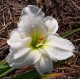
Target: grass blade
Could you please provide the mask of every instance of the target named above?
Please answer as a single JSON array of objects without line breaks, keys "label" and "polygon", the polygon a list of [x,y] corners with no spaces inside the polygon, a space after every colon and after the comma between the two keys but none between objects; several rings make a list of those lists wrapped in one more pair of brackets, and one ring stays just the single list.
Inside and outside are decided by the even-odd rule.
[{"label": "grass blade", "polygon": [[0,68],[1,69],[8,67],[7,65],[1,65]]},{"label": "grass blade", "polygon": [[80,28],[78,28],[64,33],[60,36],[65,37],[66,37],[76,32],[80,31]]},{"label": "grass blade", "polygon": [[0,60],[0,65],[3,65],[7,63],[5,59],[1,61]]},{"label": "grass blade", "polygon": [[42,77],[40,78],[47,79],[53,78],[60,77],[66,74],[67,73],[53,73],[51,74],[46,74],[42,75]]},{"label": "grass blade", "polygon": [[0,73],[0,78],[6,75],[15,69],[12,68],[7,69],[5,72],[4,71],[1,75]]},{"label": "grass blade", "polygon": [[9,67],[8,63],[4,60],[0,62],[0,72],[2,68],[3,70],[5,67]]},{"label": "grass blade", "polygon": [[13,70],[8,64],[5,60],[2,60],[0,63],[0,78],[6,75]]}]

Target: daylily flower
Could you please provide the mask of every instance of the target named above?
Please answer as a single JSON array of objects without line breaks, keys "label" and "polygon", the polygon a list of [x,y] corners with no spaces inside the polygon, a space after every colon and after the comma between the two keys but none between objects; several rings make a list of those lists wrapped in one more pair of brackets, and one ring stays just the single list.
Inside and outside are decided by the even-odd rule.
[{"label": "daylily flower", "polygon": [[36,6],[32,5],[28,5],[27,7],[23,8],[21,15],[20,22],[18,24],[18,28],[13,30],[10,34],[10,38],[11,39],[7,40],[8,45],[10,45],[10,52],[6,58],[6,60],[9,64],[11,67],[16,68],[21,68],[27,66],[33,65],[33,63],[36,69],[41,75],[48,72],[48,73],[52,72],[53,68],[53,64],[52,61],[64,60],[74,55],[73,54],[75,48],[73,44],[68,40],[66,39],[62,39],[64,38],[60,37],[58,33],[56,33],[58,29],[58,24],[57,20],[50,16],[44,17],[44,14],[41,9]]}]

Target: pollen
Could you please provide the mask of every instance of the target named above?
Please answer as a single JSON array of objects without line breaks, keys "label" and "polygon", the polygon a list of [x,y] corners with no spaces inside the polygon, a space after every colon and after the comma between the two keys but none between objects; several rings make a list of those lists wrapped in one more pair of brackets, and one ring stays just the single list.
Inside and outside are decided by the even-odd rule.
[{"label": "pollen", "polygon": [[43,36],[42,36],[38,39],[38,43],[42,42],[43,38]]}]

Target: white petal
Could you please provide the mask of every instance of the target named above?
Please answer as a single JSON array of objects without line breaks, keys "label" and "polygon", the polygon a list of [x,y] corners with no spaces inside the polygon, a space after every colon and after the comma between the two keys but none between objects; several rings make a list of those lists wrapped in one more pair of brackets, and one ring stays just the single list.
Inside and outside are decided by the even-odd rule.
[{"label": "white petal", "polygon": [[32,64],[28,61],[27,60],[27,56],[29,53],[31,49],[29,48],[24,48],[20,50],[15,52],[15,53],[12,51],[10,51],[10,52],[6,58],[6,60],[9,64],[11,67],[15,68],[19,68],[31,65]]},{"label": "white petal", "polygon": [[38,62],[41,57],[41,55],[38,50],[34,49],[36,50],[32,50],[27,56],[27,59],[30,63],[31,61],[33,65],[35,62],[36,64],[37,60]]},{"label": "white petal", "polygon": [[17,41],[21,39],[22,37],[19,30],[18,29],[14,29],[10,34],[10,40],[13,41]]},{"label": "white petal", "polygon": [[17,50],[23,47],[27,47],[31,42],[31,38],[29,37],[15,41],[11,40],[12,39],[7,40],[8,45],[10,45],[11,49],[16,50]]},{"label": "white petal", "polygon": [[52,16],[48,16],[44,18],[45,23],[47,20],[52,20],[54,18]]},{"label": "white petal", "polygon": [[42,10],[37,7],[32,5],[28,5],[28,7],[25,7],[22,11],[22,16],[20,22],[18,24],[18,29],[20,32],[23,31],[28,35],[26,36],[34,37],[32,36],[36,36],[36,34],[38,34],[40,38],[42,35],[43,37],[47,35],[45,34],[47,34],[45,25],[43,16],[43,12],[41,11]]},{"label": "white petal", "polygon": [[35,16],[38,17],[36,16],[43,17],[44,17],[44,14],[40,8],[36,6],[32,5],[28,5],[27,7],[23,8],[22,13],[21,12],[22,16],[28,15],[29,16]]},{"label": "white petal", "polygon": [[11,48],[14,49],[19,49],[23,47],[28,46],[31,42],[31,38],[26,36],[26,34],[23,34],[26,32],[22,31],[21,32],[17,29],[14,29],[10,34],[10,38],[11,39],[7,40],[8,46],[9,44]]},{"label": "white petal", "polygon": [[[30,25],[27,24],[27,25],[24,26],[21,25],[18,28],[21,33],[21,31],[24,31],[26,34],[28,36],[35,40],[36,38],[40,38],[40,37],[46,38],[47,35],[47,32],[45,27],[45,24],[43,23],[43,21],[39,20],[36,18],[35,19],[30,21],[30,23],[29,23]],[[20,23],[24,25],[25,23]],[[25,21],[23,20],[23,21]],[[21,22],[21,21],[20,21]],[[27,25],[28,25],[28,26]]]},{"label": "white petal", "polygon": [[53,35],[59,37],[61,36],[57,33],[56,33]]},{"label": "white petal", "polygon": [[49,36],[47,41],[46,42],[43,47],[46,52],[50,57],[53,61],[62,60],[66,59],[72,56],[73,56],[73,52],[75,48],[74,46],[69,40],[61,38],[59,35],[59,37],[57,36],[51,35],[53,36]]},{"label": "white petal", "polygon": [[41,9],[36,6],[32,5],[28,5],[27,7],[23,8],[21,15],[22,13],[21,18],[21,19],[19,23],[18,24],[18,29],[20,30],[24,30],[29,31],[29,29],[37,25],[37,27],[39,23],[40,25],[41,21],[43,22],[42,19],[43,21],[44,14]]},{"label": "white petal", "polygon": [[41,56],[41,55],[38,50],[32,50],[29,48],[24,48],[20,50],[14,53],[14,52],[9,53],[7,57],[6,58],[7,63],[8,62],[11,67],[16,68],[20,68],[32,65],[38,61],[39,61],[39,60]]},{"label": "white petal", "polygon": [[[11,62],[16,60],[26,55],[30,52],[31,48],[23,48],[16,51],[13,51],[10,47],[10,53],[8,55],[8,59],[7,57],[8,62]],[[10,55],[11,55],[11,56],[10,57]]]},{"label": "white petal", "polygon": [[21,19],[19,23],[18,22],[18,27],[19,31],[25,30],[28,31],[28,29],[27,28],[31,26],[32,26],[31,20],[29,18],[29,17],[25,19]]},{"label": "white petal", "polygon": [[73,42],[68,41],[70,40],[64,39],[63,38],[56,36],[52,35],[50,36],[49,36],[46,42],[46,45],[50,46],[49,45],[60,49],[67,50],[73,52],[75,48],[73,44],[71,43]]},{"label": "white petal", "polygon": [[17,59],[18,59],[26,55],[26,52],[28,54],[30,52],[31,48],[23,48],[19,50],[15,53],[14,54],[14,60]]},{"label": "white petal", "polygon": [[48,72],[49,73],[51,73],[53,68],[53,66],[52,61],[48,58],[44,56],[41,57],[41,58],[35,65],[36,70],[38,71],[40,75],[41,75]]},{"label": "white petal", "polygon": [[58,24],[57,20],[53,18],[50,16],[49,16],[44,19],[45,21],[46,26],[49,34],[55,34],[57,32],[58,28]]},{"label": "white petal", "polygon": [[73,53],[70,51],[65,50],[53,47],[54,46],[47,46],[45,47],[44,48],[44,49],[49,56],[53,61],[62,60],[64,60],[71,57],[72,55],[73,57]]},{"label": "white petal", "polygon": [[39,17],[33,17],[31,18],[25,19],[21,19],[21,20],[18,24],[18,29],[20,32],[23,31],[28,35],[32,32],[33,33],[34,32],[33,29],[36,31],[35,29],[38,28],[40,28],[36,30],[38,31],[38,30],[42,31],[46,31],[46,26],[45,28],[44,20],[43,20]]},{"label": "white petal", "polygon": [[[41,32],[46,31],[45,25],[43,20],[42,19],[38,17],[33,17],[35,18],[30,18],[32,19],[28,18],[27,20],[22,19],[18,24],[18,29],[21,33],[23,31],[27,36],[31,36],[29,35],[35,32],[33,31],[36,31],[36,28],[38,32],[39,31],[43,31]],[[37,29],[38,27],[39,29]],[[33,29],[34,29],[35,30],[33,30]]]}]

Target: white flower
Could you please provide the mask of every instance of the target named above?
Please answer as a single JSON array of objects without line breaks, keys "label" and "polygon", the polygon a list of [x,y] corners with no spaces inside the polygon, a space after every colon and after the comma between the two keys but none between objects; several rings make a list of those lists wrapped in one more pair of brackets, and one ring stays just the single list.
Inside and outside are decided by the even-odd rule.
[{"label": "white flower", "polygon": [[33,65],[33,63],[37,71],[41,74],[48,72],[48,73],[52,72],[53,68],[53,64],[52,61],[63,60],[68,58],[72,56],[73,54],[73,52],[75,48],[74,46],[69,40],[61,38],[56,32],[58,29],[58,25],[57,20],[56,20],[52,17],[51,16],[45,17],[44,16],[44,12],[43,14],[42,10],[37,7],[33,5],[28,5],[27,7],[23,8],[21,15],[21,18],[19,23],[18,24],[18,28],[13,30],[10,34],[10,38],[7,42],[9,46],[10,44],[10,52],[6,58],[6,60],[9,64],[11,67],[16,68],[21,68],[27,66]]}]

